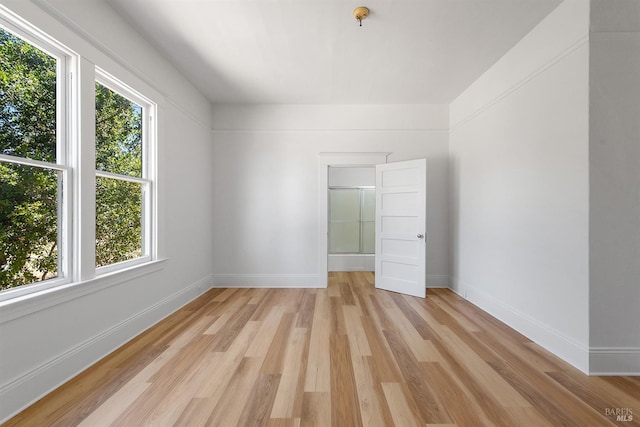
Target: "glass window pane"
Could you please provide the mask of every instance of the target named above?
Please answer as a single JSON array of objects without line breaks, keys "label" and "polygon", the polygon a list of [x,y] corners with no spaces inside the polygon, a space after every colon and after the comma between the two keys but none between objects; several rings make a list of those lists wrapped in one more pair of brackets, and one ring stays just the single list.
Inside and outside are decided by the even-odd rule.
[{"label": "glass window pane", "polygon": [[359,189],[329,189],[330,201],[330,221],[359,221],[360,217],[360,204]]},{"label": "glass window pane", "polygon": [[375,212],[376,196],[375,189],[362,189],[363,197],[363,204],[362,221],[375,221]]},{"label": "glass window pane", "polygon": [[56,59],[52,57],[23,40],[0,28],[0,153],[15,156],[56,163]]},{"label": "glass window pane", "polygon": [[136,177],[142,177],[142,107],[104,86],[96,82],[96,169],[108,172]]},{"label": "glass window pane", "polygon": [[58,273],[58,222],[61,188],[61,172],[35,167],[0,162],[0,290],[28,284],[56,277]]},{"label": "glass window pane", "polygon": [[142,237],[142,208],[143,200],[141,184],[115,179],[100,177],[96,177],[96,266],[99,267],[136,258],[143,256]]},{"label": "glass window pane", "polygon": [[360,223],[358,222],[354,222],[352,223],[330,223],[329,248],[329,252],[333,254],[340,253],[359,253]]},{"label": "glass window pane", "polygon": [[362,253],[371,254],[375,253],[375,222],[362,222]]}]

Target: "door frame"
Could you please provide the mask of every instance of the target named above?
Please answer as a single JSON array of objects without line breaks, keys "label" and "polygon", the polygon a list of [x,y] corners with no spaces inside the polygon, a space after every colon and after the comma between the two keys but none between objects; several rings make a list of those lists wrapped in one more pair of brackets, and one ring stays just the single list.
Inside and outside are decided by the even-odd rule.
[{"label": "door frame", "polygon": [[317,233],[318,275],[320,281],[319,287],[328,287],[328,179],[328,175],[329,167],[370,167],[379,164],[387,163],[388,157],[391,153],[387,152],[321,152],[318,158],[318,229]]}]

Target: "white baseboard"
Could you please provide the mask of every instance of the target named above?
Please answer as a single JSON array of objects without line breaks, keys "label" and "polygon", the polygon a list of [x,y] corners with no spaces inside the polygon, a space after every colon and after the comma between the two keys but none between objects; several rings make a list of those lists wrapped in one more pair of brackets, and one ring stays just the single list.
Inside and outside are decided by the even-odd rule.
[{"label": "white baseboard", "polygon": [[591,347],[590,352],[589,364],[590,370],[590,375],[601,376],[640,376],[640,348],[636,347],[632,348],[617,348]]},{"label": "white baseboard", "polygon": [[450,279],[448,275],[427,274],[426,279],[426,288],[450,288]]},{"label": "white baseboard", "polygon": [[24,373],[4,384],[0,385],[0,424],[7,420],[36,401],[68,381],[126,343],[210,289],[212,282],[211,277],[207,276],[166,298],[91,338],[73,347],[33,369]]},{"label": "white baseboard", "polygon": [[302,274],[298,275],[292,274],[213,274],[213,287],[228,288],[322,288],[326,287],[325,279],[321,275],[311,274]]},{"label": "white baseboard", "polygon": [[[322,288],[326,287],[323,276],[313,274],[303,275],[271,274],[213,274],[213,287],[226,288]],[[448,275],[427,275],[427,288],[448,288],[450,283]]]},{"label": "white baseboard", "polygon": [[590,360],[588,347],[578,343],[550,326],[514,308],[495,298],[463,284],[456,280],[452,280],[452,290],[464,298],[546,349],[583,372],[589,374]]},{"label": "white baseboard", "polygon": [[329,254],[328,259],[328,271],[375,271],[375,255],[371,254]]}]

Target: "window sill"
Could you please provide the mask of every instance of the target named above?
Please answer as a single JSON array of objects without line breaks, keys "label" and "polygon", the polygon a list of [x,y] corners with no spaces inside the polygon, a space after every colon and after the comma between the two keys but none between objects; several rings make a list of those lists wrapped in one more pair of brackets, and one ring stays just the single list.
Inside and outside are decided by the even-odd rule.
[{"label": "window sill", "polygon": [[8,322],[16,319],[99,291],[113,286],[145,276],[161,270],[166,263],[167,259],[159,259],[120,270],[103,274],[92,279],[58,286],[0,302],[0,324]]}]

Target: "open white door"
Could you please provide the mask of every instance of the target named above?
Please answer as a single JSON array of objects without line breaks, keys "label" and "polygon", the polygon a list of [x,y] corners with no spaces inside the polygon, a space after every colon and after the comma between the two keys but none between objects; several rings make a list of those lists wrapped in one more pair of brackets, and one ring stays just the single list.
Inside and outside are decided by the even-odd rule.
[{"label": "open white door", "polygon": [[426,159],[413,160],[379,165],[376,166],[376,226],[375,249],[375,287],[378,288],[424,298],[426,291],[426,168]]}]

